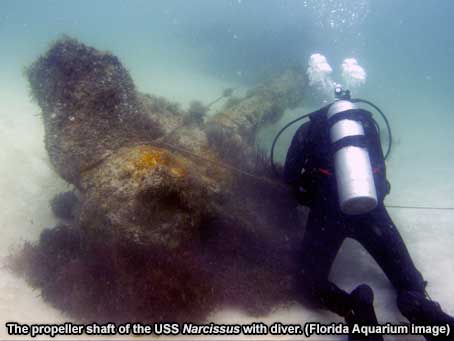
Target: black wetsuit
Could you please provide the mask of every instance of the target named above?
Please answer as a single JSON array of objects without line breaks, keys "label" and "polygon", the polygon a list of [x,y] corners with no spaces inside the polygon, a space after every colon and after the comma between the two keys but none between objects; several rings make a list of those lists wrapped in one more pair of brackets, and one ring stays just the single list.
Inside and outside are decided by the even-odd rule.
[{"label": "black wetsuit", "polygon": [[[386,170],[377,127],[369,112],[358,109],[367,139],[367,145],[374,173],[374,178],[379,204],[371,213],[359,215],[347,215],[342,213],[339,207],[336,183],[333,166],[333,148],[329,138],[329,129],[326,118],[326,107],[310,115],[310,121],[299,128],[296,132],[287,155],[284,173],[286,182],[295,189],[296,197],[300,203],[311,208],[306,226],[300,254],[301,269],[297,275],[297,286],[305,298],[317,303],[321,306],[345,317],[351,308],[351,298],[349,294],[332,283],[328,281],[328,274],[340,247],[345,238],[349,237],[358,241],[374,258],[396,289],[399,295],[410,292],[424,295],[426,282],[416,268],[395,225],[384,207],[383,200],[390,187],[386,177]],[[409,312],[401,311],[405,315]]]}]

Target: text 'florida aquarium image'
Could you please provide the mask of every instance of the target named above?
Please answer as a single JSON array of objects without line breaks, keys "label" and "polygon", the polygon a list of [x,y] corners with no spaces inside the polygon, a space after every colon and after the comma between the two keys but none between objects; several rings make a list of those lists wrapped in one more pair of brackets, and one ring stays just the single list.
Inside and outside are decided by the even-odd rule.
[{"label": "text 'florida aquarium image'", "polygon": [[454,340],[454,33],[454,0],[0,0],[0,340]]}]

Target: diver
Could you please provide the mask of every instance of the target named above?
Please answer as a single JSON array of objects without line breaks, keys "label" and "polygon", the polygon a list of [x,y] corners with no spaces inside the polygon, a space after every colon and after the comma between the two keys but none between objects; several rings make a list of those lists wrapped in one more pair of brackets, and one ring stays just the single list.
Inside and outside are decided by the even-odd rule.
[{"label": "diver", "polygon": [[[284,180],[291,186],[299,203],[310,208],[302,244],[298,253],[300,268],[295,277],[296,287],[303,301],[314,303],[321,308],[327,309],[345,318],[346,324],[373,325],[378,324],[373,305],[373,291],[367,284],[361,284],[349,294],[328,280],[330,269],[344,239],[352,238],[358,241],[371,255],[382,269],[397,291],[397,305],[402,314],[412,323],[420,325],[451,325],[454,329],[454,319],[443,312],[438,304],[427,297],[425,288],[427,283],[415,266],[404,243],[383,202],[385,197],[390,191],[390,185],[386,177],[385,157],[381,146],[379,127],[369,111],[358,108],[348,92],[336,87],[336,101],[308,115],[310,120],[299,127],[293,138],[287,154],[284,169]],[[381,335],[351,335],[348,339],[373,340],[383,340]],[[446,339],[454,339],[454,332]],[[427,339],[436,339],[426,334]],[[363,100],[355,101],[371,103]]]}]

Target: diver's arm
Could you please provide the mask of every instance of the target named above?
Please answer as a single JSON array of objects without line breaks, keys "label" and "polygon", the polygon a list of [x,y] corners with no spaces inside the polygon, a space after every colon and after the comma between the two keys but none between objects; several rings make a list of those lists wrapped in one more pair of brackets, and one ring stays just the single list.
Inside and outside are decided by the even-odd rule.
[{"label": "diver's arm", "polygon": [[310,122],[306,122],[298,128],[293,138],[290,146],[288,150],[285,163],[283,176],[286,183],[290,185],[298,185],[299,181],[300,181],[301,171],[304,165],[306,157],[304,147],[304,141],[310,126]]},{"label": "diver's arm", "polygon": [[312,195],[308,189],[308,179],[307,174],[302,174],[312,151],[308,142],[309,132],[312,126],[312,121],[309,121],[300,126],[295,133],[290,146],[288,150],[284,170],[284,181],[293,188],[296,200],[302,205],[306,206],[310,206],[312,199]]}]

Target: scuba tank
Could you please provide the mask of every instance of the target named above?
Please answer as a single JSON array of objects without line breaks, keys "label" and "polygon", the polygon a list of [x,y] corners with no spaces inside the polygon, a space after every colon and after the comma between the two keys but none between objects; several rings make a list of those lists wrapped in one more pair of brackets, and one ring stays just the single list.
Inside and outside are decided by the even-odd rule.
[{"label": "scuba tank", "polygon": [[334,149],[334,167],[340,208],[343,213],[351,215],[362,214],[366,213],[372,210],[376,207],[378,202],[371,162],[367,148],[356,142],[365,137],[364,130],[361,122],[350,118],[347,115],[341,116],[341,114],[358,109],[355,104],[347,100],[340,99],[331,104],[327,112],[327,118],[330,125],[329,131],[330,135],[330,139]]},{"label": "scuba tank", "polygon": [[[366,139],[364,130],[361,120],[362,113],[355,103],[364,103],[376,109],[385,122],[388,132],[388,146],[384,159],[388,159],[392,146],[392,134],[389,122],[384,113],[372,102],[362,99],[352,99],[349,91],[337,86],[334,91],[336,100],[327,107],[326,114],[329,127],[330,140],[333,145],[334,168],[340,207],[343,213],[351,215],[362,214],[369,212],[377,206],[378,200],[370,158],[365,144]],[[280,136],[290,126],[310,116],[312,114],[305,114],[288,123],[278,132],[273,141],[270,156],[272,169],[277,176],[279,175],[274,163],[274,150]],[[380,134],[377,122],[372,118]]]}]

